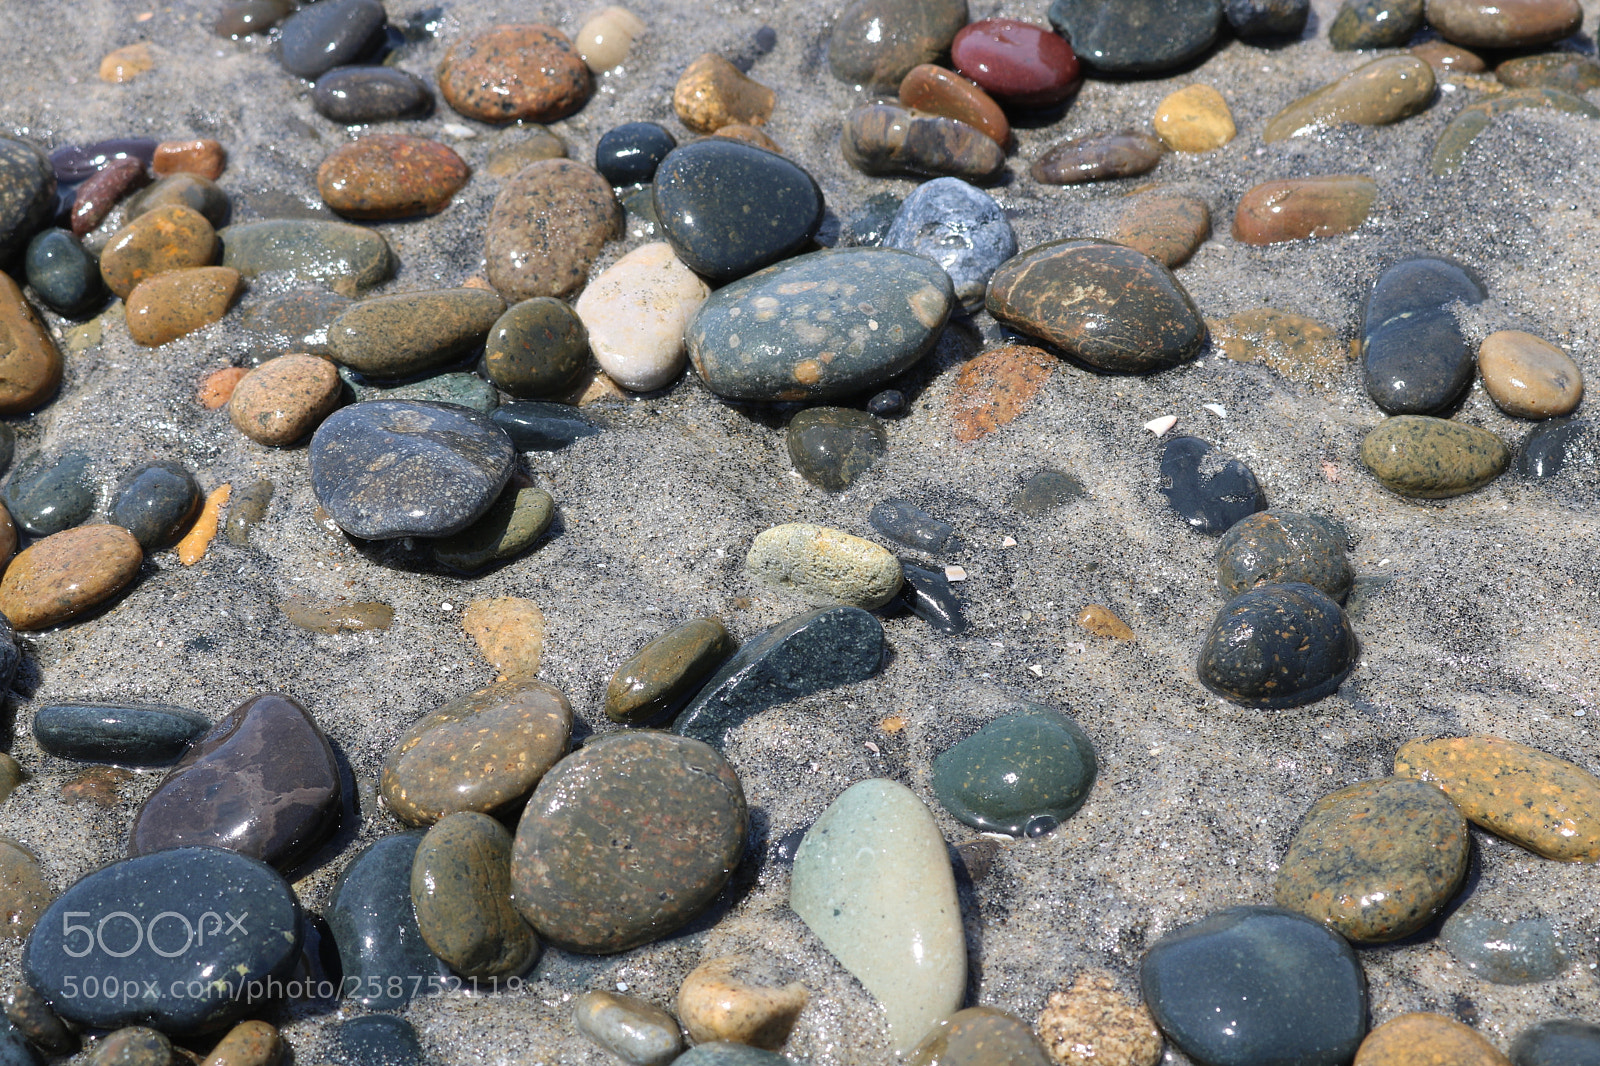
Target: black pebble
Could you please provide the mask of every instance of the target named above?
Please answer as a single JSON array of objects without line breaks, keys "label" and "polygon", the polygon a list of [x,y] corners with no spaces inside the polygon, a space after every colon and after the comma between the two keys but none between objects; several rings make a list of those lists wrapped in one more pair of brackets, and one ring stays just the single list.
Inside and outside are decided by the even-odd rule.
[{"label": "black pebble", "polygon": [[775,860],[784,863],[792,863],[807,832],[811,827],[809,823],[791,831],[780,838],[773,850],[773,856]]},{"label": "black pebble", "polygon": [[1573,1019],[1553,1019],[1540,1022],[1522,1031],[1512,1044],[1508,1056],[1515,1066],[1595,1066],[1600,1063],[1600,1026]]},{"label": "black pebble", "polygon": [[844,246],[881,246],[902,205],[902,200],[890,193],[880,192],[869,197],[858,211],[851,215],[845,225],[845,234],[840,243]]},{"label": "black pebble", "polygon": [[1244,517],[1267,508],[1266,498],[1252,471],[1240,460],[1216,453],[1210,444],[1193,436],[1179,436],[1168,441],[1162,452],[1160,492],[1167,497],[1171,506],[1195,531],[1208,536],[1219,536]]},{"label": "black pebble", "polygon": [[868,516],[868,522],[876,530],[895,542],[912,549],[935,555],[958,550],[959,544],[954,526],[930,515],[903,499],[887,499],[874,506]]},{"label": "black pebble", "polygon": [[902,594],[909,609],[938,632],[950,635],[962,633],[969,627],[963,614],[960,602],[944,573],[901,560],[906,586]]},{"label": "black pebble", "polygon": [[1594,431],[1593,423],[1584,419],[1554,419],[1541,424],[1529,433],[1517,458],[1517,471],[1520,476],[1537,480],[1554,478],[1570,460],[1585,456],[1590,466],[1595,465],[1597,448],[1600,438]]},{"label": "black pebble", "polygon": [[851,485],[883,455],[888,439],[881,424],[869,414],[849,408],[817,407],[802,411],[792,418],[787,429],[787,451],[795,469],[809,482],[829,492],[841,491]]},{"label": "black pebble", "polygon": [[1308,20],[1310,9],[1309,0],[1223,0],[1224,15],[1236,35],[1245,40],[1297,37],[1302,33]]},{"label": "black pebble", "polygon": [[664,128],[652,122],[630,122],[611,129],[601,137],[596,149],[596,168],[614,186],[632,186],[651,182],[660,163],[677,145],[676,139]]},{"label": "black pebble", "polygon": [[1300,706],[1333,694],[1357,662],[1358,642],[1340,605],[1308,584],[1292,582],[1261,586],[1233,598],[1222,608],[1205,637],[1196,665],[1197,677],[1206,688],[1235,704],[1270,709]]},{"label": "black pebble", "polygon": [[311,98],[314,108],[327,118],[349,125],[353,125],[426,115],[433,109],[434,96],[423,81],[408,72],[387,66],[347,66],[330,70],[317,79]]},{"label": "black pebble", "polygon": [[111,514],[112,522],[127,529],[146,551],[164,547],[177,541],[200,506],[200,490],[192,475],[180,464],[172,462],[153,462],[131,471],[119,483]]},{"label": "black pebble", "polygon": [[581,438],[600,434],[601,428],[577,412],[576,408],[563,404],[534,401],[519,401],[500,405],[491,415],[494,424],[504,430],[519,451],[550,451],[562,448]]},{"label": "black pebble", "polygon": [[874,395],[867,401],[867,408],[870,413],[881,418],[885,418],[897,416],[905,410],[906,402],[905,396],[899,390],[887,389]]},{"label": "black pebble", "polygon": [[1443,258],[1425,257],[1400,261],[1381,273],[1365,303],[1362,344],[1367,393],[1381,409],[1390,414],[1437,414],[1450,405],[1471,385],[1475,367],[1475,353],[1458,324],[1451,307],[1458,304],[1476,305],[1487,297],[1481,281],[1467,267]]},{"label": "black pebble", "polygon": [[212,726],[206,717],[186,708],[160,704],[91,702],[56,703],[41,708],[34,718],[32,730],[41,747],[50,755],[74,760],[112,763],[128,766],[160,766],[176,761],[192,743]]}]

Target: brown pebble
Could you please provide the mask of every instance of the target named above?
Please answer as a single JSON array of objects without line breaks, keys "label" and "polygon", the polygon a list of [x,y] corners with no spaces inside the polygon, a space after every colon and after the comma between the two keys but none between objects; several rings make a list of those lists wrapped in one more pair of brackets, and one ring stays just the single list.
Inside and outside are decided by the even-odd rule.
[{"label": "brown pebble", "polygon": [[728,955],[705,960],[689,973],[680,987],[677,999],[677,1016],[695,1043],[722,1041],[772,1050],[781,1048],[810,997],[805,987],[795,981],[776,988],[753,979],[754,960],[748,955]]},{"label": "brown pebble", "polygon": [[1475,74],[1484,72],[1487,66],[1477,54],[1442,40],[1432,40],[1410,47],[1410,52],[1430,65],[1439,74],[1452,73]]},{"label": "brown pebble", "polygon": [[304,354],[288,354],[268,361],[238,383],[229,402],[229,415],[236,428],[258,443],[279,447],[290,445],[308,436],[337,405],[343,384],[334,366],[327,360]]},{"label": "brown pebble", "polygon": [[1570,52],[1559,52],[1517,57],[1503,61],[1495,69],[1495,76],[1503,84],[1511,88],[1554,88],[1580,97],[1590,90],[1600,87],[1600,63],[1591,57]]},{"label": "brown pebble", "polygon": [[960,371],[950,401],[955,438],[964,442],[974,441],[1010,423],[1019,416],[1060,362],[1044,350],[1032,346],[1008,344],[982,353],[965,364]]},{"label": "brown pebble", "polygon": [[53,1058],[73,1054],[80,1046],[77,1034],[65,1024],[46,1000],[23,978],[19,978],[5,997],[5,1015],[27,1040]]},{"label": "brown pebble", "polygon": [[86,802],[105,809],[115,807],[120,801],[120,786],[137,778],[137,773],[122,768],[98,766],[86,770],[72,778],[61,786],[60,795],[65,804],[74,805]]},{"label": "brown pebble", "polygon": [[1481,1035],[1469,1027],[1437,1014],[1416,1012],[1400,1015],[1372,1030],[1362,1042],[1356,1054],[1353,1066],[1510,1066],[1509,1060]]},{"label": "brown pebble", "polygon": [[1080,974],[1069,989],[1052,992],[1034,1027],[1051,1058],[1060,1066],[1155,1066],[1161,1060],[1163,1041],[1145,1005],[1119,991],[1112,975],[1096,970]]},{"label": "brown pebble", "polygon": [[758,128],[746,124],[734,123],[719,128],[712,136],[740,141],[782,155],[781,149],[774,141]]},{"label": "brown pebble", "polygon": [[186,566],[193,566],[203,558],[219,527],[222,509],[226,505],[231,494],[231,484],[223,484],[207,495],[196,522],[174,548],[181,563]]},{"label": "brown pebble", "polygon": [[1479,347],[1478,364],[1486,391],[1501,410],[1515,417],[1542,419],[1566,415],[1576,408],[1583,395],[1582,374],[1575,362],[1560,348],[1537,336],[1520,330],[1502,330],[1489,335]]},{"label": "brown pebble", "polygon": [[165,176],[176,173],[185,173],[198,175],[212,181],[218,180],[225,167],[225,151],[218,141],[206,138],[185,141],[169,141],[158,144],[155,150],[151,166],[156,176]]},{"label": "brown pebble", "polygon": [[1414,55],[1402,53],[1379,58],[1360,67],[1343,77],[1291,102],[1268,121],[1262,132],[1263,143],[1271,143],[1287,138],[1313,135],[1332,127],[1348,123],[1373,126],[1397,122],[1426,108],[1435,96],[1436,82],[1432,67]]},{"label": "brown pebble", "polygon": [[773,90],[748,77],[726,59],[714,53],[705,53],[692,62],[677,81],[673,95],[673,107],[680,120],[691,130],[701,133],[712,133],[729,124],[764,125],[772,114],[777,99]]},{"label": "brown pebble", "polygon": [[486,122],[529,121],[547,123],[566,117],[583,107],[592,89],[590,72],[566,36],[554,28],[543,24],[501,24],[456,41],[447,52],[438,69],[439,88],[449,105],[462,115]]},{"label": "brown pebble", "polygon": [[0,836],[0,940],[21,941],[28,936],[53,895],[34,854],[20,843]]},{"label": "brown pebble", "polygon": [[511,179],[497,197],[486,229],[485,250],[488,278],[509,304],[540,296],[567,297],[585,285],[589,269],[607,241],[622,233],[623,213],[608,181],[591,167],[566,159],[553,159],[531,164]]},{"label": "brown pebble", "polygon": [[136,343],[148,347],[159,346],[221,320],[227,312],[239,290],[240,274],[232,268],[217,266],[168,271],[139,282],[127,296],[125,312],[129,335]]},{"label": "brown pebble", "polygon": [[568,155],[567,146],[557,135],[539,127],[531,127],[514,142],[499,146],[492,151],[480,172],[488,177],[499,178],[510,177],[532,163],[548,159],[563,158]]},{"label": "brown pebble", "polygon": [[166,271],[209,265],[217,253],[218,242],[215,230],[203,215],[185,206],[169,205],[154,209],[138,217],[113,235],[101,254],[101,274],[108,288],[119,297],[126,298],[140,281]]},{"label": "brown pebble", "polygon": [[63,359],[48,331],[11,276],[0,271],[0,415],[22,414],[34,410],[52,397],[60,384],[63,371]]},{"label": "brown pebble", "polygon": [[1234,238],[1246,244],[1261,245],[1347,233],[1359,227],[1369,216],[1377,195],[1377,186],[1370,178],[1358,175],[1334,175],[1273,181],[1260,184],[1247,191],[1239,203],[1233,227]]},{"label": "brown pebble", "polygon": [[1233,140],[1237,132],[1231,111],[1223,95],[1210,85],[1194,84],[1167,95],[1158,105],[1153,123],[1157,135],[1171,150],[1189,153],[1204,153],[1220,148]]},{"label": "brown pebble", "polygon": [[247,1020],[233,1027],[204,1060],[203,1066],[277,1066],[283,1055],[284,1046],[281,1036],[275,1027],[261,1020]]},{"label": "brown pebble", "polygon": [[36,541],[14,559],[0,580],[0,610],[18,630],[37,631],[61,624],[113,597],[133,579],[143,562],[143,551],[130,532],[118,526],[104,524],[73,527]]},{"label": "brown pebble", "polygon": [[208,410],[215,410],[229,403],[232,394],[238,383],[252,371],[246,367],[226,367],[211,372],[203,379],[196,393],[196,400]]},{"label": "brown pebble", "polygon": [[137,158],[114,159],[79,185],[74,198],[70,222],[71,231],[75,236],[82,237],[97,227],[111,211],[114,205],[128,193],[146,184],[149,179],[143,163]]},{"label": "brown pebble", "polygon": [[1207,320],[1214,344],[1232,361],[1260,363],[1289,380],[1305,384],[1330,385],[1338,378],[1353,356],[1349,347],[1339,343],[1334,329],[1310,318],[1271,308],[1262,308],[1244,312],[1222,320]]},{"label": "brown pebble", "polygon": [[118,84],[129,82],[139,75],[152,69],[154,65],[154,56],[148,44],[141,42],[115,49],[102,59],[98,69],[98,75],[101,80],[109,83]]},{"label": "brown pebble", "polygon": [[177,1066],[187,1060],[177,1054],[177,1050],[165,1035],[147,1027],[134,1026],[116,1030],[92,1043],[84,1066]]},{"label": "brown pebble", "polygon": [[1104,134],[1091,134],[1061,141],[1052,145],[1031,165],[1030,172],[1035,181],[1046,184],[1076,184],[1137,175],[1148,172],[1158,164],[1164,152],[1163,142],[1148,134],[1133,130]]},{"label": "brown pebble", "polygon": [[1139,251],[1170,268],[1175,268],[1188,260],[1209,235],[1211,224],[1209,207],[1203,199],[1172,190],[1159,188],[1154,191],[1138,194],[1120,216],[1110,239]]},{"label": "brown pebble", "polygon": [[295,626],[315,632],[330,635],[343,631],[362,631],[385,630],[393,623],[394,611],[389,605],[378,602],[330,603],[324,604],[292,599],[282,603],[282,609],[287,619]]},{"label": "brown pebble", "polygon": [[502,597],[472,601],[463,612],[461,625],[478,646],[485,659],[500,671],[501,680],[530,680],[537,677],[545,632],[545,621],[541,610],[532,600],[518,597]]},{"label": "brown pebble", "polygon": [[[28,776],[16,759],[7,753],[0,752],[0,803],[4,802],[12,793]],[[13,529],[13,539],[15,534]]]},{"label": "brown pebble", "polygon": [[1579,0],[1427,0],[1426,21],[1442,36],[1453,43],[1473,48],[1510,49],[1549,44],[1576,33],[1582,25],[1584,12]]},{"label": "brown pebble", "polygon": [[907,73],[899,87],[899,101],[907,109],[957,120],[977,129],[1004,149],[1011,145],[1011,130],[1004,111],[982,88],[959,74],[932,64],[920,64]]},{"label": "brown pebble", "polygon": [[317,172],[317,187],[324,202],[343,217],[365,220],[389,219],[436,214],[444,209],[470,178],[470,170],[454,149],[428,138],[402,134],[375,134],[338,149],[323,161]]},{"label": "brown pebble", "polygon": [[1085,607],[1076,618],[1076,623],[1082,628],[1097,636],[1121,640],[1129,640],[1135,637],[1134,631],[1110,609],[1100,605],[1092,604]]}]

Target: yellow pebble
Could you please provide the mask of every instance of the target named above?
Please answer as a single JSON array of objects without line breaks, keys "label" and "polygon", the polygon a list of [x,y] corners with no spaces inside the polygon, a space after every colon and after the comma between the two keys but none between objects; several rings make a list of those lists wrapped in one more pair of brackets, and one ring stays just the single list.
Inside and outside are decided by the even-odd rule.
[{"label": "yellow pebble", "polygon": [[187,566],[192,566],[202,558],[217,532],[222,508],[227,505],[231,492],[231,484],[223,484],[208,495],[199,516],[191,530],[177,543],[176,550],[180,561]]},{"label": "yellow pebble", "polygon": [[1158,105],[1154,122],[1156,133],[1169,148],[1176,151],[1196,153],[1210,151],[1229,143],[1236,135],[1236,129],[1231,112],[1223,96],[1209,85],[1195,84],[1170,94]]},{"label": "yellow pebble", "polygon": [[1092,604],[1087,606],[1081,611],[1076,620],[1079,626],[1098,636],[1122,640],[1133,639],[1135,635],[1132,629],[1111,610],[1101,605]]},{"label": "yellow pebble", "polygon": [[154,64],[154,57],[148,45],[142,42],[114,50],[103,58],[99,67],[98,75],[101,80],[115,84],[125,83],[152,68]]}]

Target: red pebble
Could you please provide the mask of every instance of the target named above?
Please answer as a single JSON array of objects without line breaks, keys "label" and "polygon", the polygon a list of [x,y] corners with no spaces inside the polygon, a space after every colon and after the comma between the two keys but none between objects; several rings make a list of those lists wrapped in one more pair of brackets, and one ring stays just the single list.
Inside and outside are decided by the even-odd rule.
[{"label": "red pebble", "polygon": [[1018,20],[998,18],[971,23],[958,32],[950,49],[956,70],[1004,103],[1024,107],[1048,107],[1059,103],[1071,96],[1081,81],[1079,62],[1067,40],[1046,28]]},{"label": "red pebble", "polygon": [[82,183],[77,189],[71,215],[71,231],[75,236],[82,237],[91,231],[103,221],[117,201],[129,192],[146,184],[148,180],[144,164],[136,158],[118,158],[112,160]]}]

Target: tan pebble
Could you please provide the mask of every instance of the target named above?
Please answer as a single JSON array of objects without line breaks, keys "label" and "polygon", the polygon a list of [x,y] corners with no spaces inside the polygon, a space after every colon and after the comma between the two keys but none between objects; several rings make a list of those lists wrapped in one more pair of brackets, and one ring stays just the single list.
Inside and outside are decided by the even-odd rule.
[{"label": "tan pebble", "polygon": [[1056,368],[1060,361],[1041,349],[1024,345],[1003,345],[980,354],[962,367],[949,403],[956,439],[965,442],[974,441],[1012,422],[1019,416]]},{"label": "tan pebble", "polygon": [[60,789],[60,796],[65,804],[74,805],[86,802],[107,809],[114,807],[120,802],[120,785],[136,779],[137,775],[132,771],[114,767],[101,766],[88,769],[68,780]]},{"label": "tan pebble", "polygon": [[195,174],[212,181],[220,177],[225,167],[225,153],[221,144],[214,139],[201,138],[185,141],[171,141],[158,144],[153,156],[151,168],[158,177],[179,173]]},{"label": "tan pebble", "polygon": [[535,679],[539,668],[545,631],[545,621],[542,612],[533,600],[517,597],[502,597],[472,601],[462,614],[462,627],[477,644],[485,659],[499,670],[501,680]]},{"label": "tan pebble", "polygon": [[1409,50],[1414,55],[1428,63],[1439,74],[1453,73],[1476,74],[1486,70],[1486,65],[1480,56],[1465,49],[1442,40],[1433,40],[1412,46]]},{"label": "tan pebble", "polygon": [[1583,384],[1581,371],[1562,349],[1533,334],[1518,330],[1502,330],[1492,334],[1482,342],[1478,355],[1478,363],[1486,391],[1503,412],[1517,417],[1540,419],[1563,416],[1575,409],[1582,398]]},{"label": "tan pebble", "polygon": [[1097,970],[1081,974],[1068,990],[1052,992],[1034,1027],[1051,1058],[1060,1066],[1156,1066],[1162,1055],[1162,1038],[1145,1006],[1120,991],[1111,975]]},{"label": "tan pebble", "polygon": [[63,370],[62,356],[38,315],[9,274],[0,272],[0,414],[20,414],[29,412],[42,405],[54,395],[61,381]]},{"label": "tan pebble", "polygon": [[248,1020],[233,1027],[204,1060],[204,1066],[277,1066],[281,1059],[284,1045],[278,1030],[264,1021]]},{"label": "tan pebble", "polygon": [[1135,635],[1133,630],[1112,611],[1102,605],[1092,604],[1085,607],[1076,618],[1077,624],[1095,635],[1121,640],[1133,639]]},{"label": "tan pebble", "polygon": [[378,602],[336,603],[320,604],[290,599],[281,605],[287,619],[296,626],[312,631],[330,635],[343,631],[361,631],[386,630],[392,623],[395,611],[389,605]]},{"label": "tan pebble", "polygon": [[12,560],[0,582],[0,610],[17,630],[38,631],[65,622],[114,596],[135,577],[143,560],[143,551],[130,532],[115,525],[86,525],[65,530],[37,541]]},{"label": "tan pebble", "polygon": [[692,62],[676,83],[673,98],[674,109],[683,124],[698,133],[711,133],[730,124],[764,125],[772,113],[776,98],[773,90],[746,76],[728,60],[714,53],[705,53]]},{"label": "tan pebble", "polygon": [[1241,197],[1236,213],[1233,229],[1233,238],[1246,244],[1261,245],[1344,234],[1357,228],[1369,217],[1377,195],[1377,185],[1371,178],[1361,175],[1330,175],[1270,181],[1254,186]]},{"label": "tan pebble", "polygon": [[554,398],[555,402],[563,403],[571,406],[584,407],[599,402],[615,400],[625,400],[628,394],[601,370],[591,367],[580,374],[576,384],[565,395]]},{"label": "tan pebble", "polygon": [[550,159],[567,157],[567,145],[556,135],[540,127],[532,127],[513,142],[499,146],[490,153],[481,173],[494,178],[510,177],[530,164]]},{"label": "tan pebble", "polygon": [[1195,84],[1171,93],[1161,101],[1157,108],[1154,123],[1155,132],[1169,148],[1175,151],[1194,153],[1208,152],[1226,145],[1236,136],[1236,127],[1226,100],[1215,88],[1204,84]]},{"label": "tan pebble", "polygon": [[196,400],[208,410],[215,410],[222,407],[228,403],[235,388],[240,381],[251,372],[247,367],[226,367],[211,372],[202,381],[196,393]]},{"label": "tan pebble", "polygon": [[1208,320],[1207,324],[1215,346],[1233,361],[1260,363],[1289,380],[1307,384],[1329,385],[1341,374],[1353,356],[1350,348],[1340,344],[1333,328],[1312,319],[1273,308],[1262,308],[1244,312],[1223,320]]},{"label": "tan pebble", "polygon": [[634,41],[646,28],[645,23],[627,9],[617,6],[609,6],[586,20],[576,37],[575,46],[581,58],[593,73],[600,74],[616,68],[627,55]]},{"label": "tan pebble", "polygon": [[591,351],[609,377],[628,390],[647,391],[662,388],[676,378],[685,365],[685,331],[690,320],[711,292],[707,285],[675,256],[670,244],[655,241],[629,252],[599,275],[582,292],[573,307],[587,330]]},{"label": "tan pebble", "polygon": [[140,42],[119,48],[107,54],[100,63],[98,75],[101,80],[109,83],[118,84],[129,82],[139,75],[150,70],[154,65],[154,56],[148,44]]},{"label": "tan pebble", "polygon": [[733,123],[719,128],[712,136],[739,141],[779,154],[783,154],[777,143],[756,127],[740,123]]},{"label": "tan pebble", "polygon": [[677,1003],[679,1019],[695,1042],[724,1041],[777,1051],[783,1045],[809,998],[804,986],[794,981],[778,988],[756,983],[748,979],[753,960],[747,954],[717,957],[701,963],[685,979],[679,990]]},{"label": "tan pebble", "polygon": [[40,867],[36,856],[21,844],[0,836],[0,940],[21,941],[28,936],[53,895]]},{"label": "tan pebble", "polygon": [[906,720],[902,717],[898,715],[892,715],[879,722],[879,728],[884,732],[892,735],[901,732],[907,724]]},{"label": "tan pebble", "polygon": [[240,288],[240,274],[232,268],[219,266],[190,268],[167,271],[140,281],[127,296],[125,312],[129,336],[141,346],[152,347],[163,345],[221,320],[226,314]]},{"label": "tan pebble", "polygon": [[4,802],[11,794],[28,776],[19,763],[8,753],[0,752],[0,802]]},{"label": "tan pebble", "polygon": [[199,516],[190,530],[178,543],[175,549],[180,560],[186,566],[193,566],[204,556],[218,529],[222,508],[226,506],[231,492],[231,484],[223,484],[209,494],[204,502]]},{"label": "tan pebble", "polygon": [[1437,1014],[1419,1012],[1403,1014],[1373,1029],[1362,1042],[1356,1054],[1353,1066],[1510,1066],[1509,1060],[1481,1035],[1469,1027]]},{"label": "tan pebble", "polygon": [[269,446],[287,446],[309,435],[338,404],[342,383],[332,362],[306,354],[288,354],[266,362],[239,382],[229,402],[230,417],[236,428],[253,440]]}]

